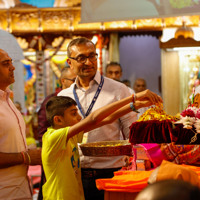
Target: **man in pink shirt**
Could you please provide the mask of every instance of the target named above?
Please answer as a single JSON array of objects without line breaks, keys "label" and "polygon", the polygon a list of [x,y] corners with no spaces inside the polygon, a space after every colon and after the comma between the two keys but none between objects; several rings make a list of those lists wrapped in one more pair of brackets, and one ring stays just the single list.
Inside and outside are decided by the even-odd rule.
[{"label": "man in pink shirt", "polygon": [[4,50],[0,49],[0,131],[0,194],[0,200],[6,200],[4,199],[15,200],[31,200],[32,196],[28,179],[27,175],[28,165],[34,165],[41,164],[41,150],[39,149],[28,150],[27,148],[25,130],[25,123],[21,114],[17,109],[9,97],[10,91],[7,87],[11,84],[15,82],[14,76],[14,72],[15,68],[12,63],[12,60],[9,56]]}]

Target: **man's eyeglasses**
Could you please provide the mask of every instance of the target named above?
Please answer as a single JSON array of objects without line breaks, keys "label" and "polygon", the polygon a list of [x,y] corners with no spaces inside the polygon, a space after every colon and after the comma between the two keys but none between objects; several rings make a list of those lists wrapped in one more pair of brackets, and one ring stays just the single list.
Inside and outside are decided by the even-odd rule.
[{"label": "man's eyeglasses", "polygon": [[75,60],[79,63],[80,63],[84,64],[87,60],[88,59],[92,62],[96,61],[98,57],[98,56],[97,52],[96,54],[90,54],[89,56],[81,55],[77,56],[76,58],[72,57],[68,57],[71,59]]}]

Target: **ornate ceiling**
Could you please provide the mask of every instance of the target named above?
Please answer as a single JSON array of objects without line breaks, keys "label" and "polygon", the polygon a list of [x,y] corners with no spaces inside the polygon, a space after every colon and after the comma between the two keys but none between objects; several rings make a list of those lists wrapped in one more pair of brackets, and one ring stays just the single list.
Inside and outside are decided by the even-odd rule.
[{"label": "ornate ceiling", "polygon": [[[165,28],[177,27],[181,27],[184,21],[185,26],[198,27],[200,23],[200,16],[190,16],[178,17],[164,18],[142,19],[136,20],[122,21],[118,21],[99,23],[92,23],[82,24],[80,23],[81,15],[81,0],[56,0],[54,3],[54,7],[50,8],[39,8],[32,6],[28,4],[22,3],[18,0],[11,0],[7,1],[3,0],[0,0],[0,28],[11,33],[23,41],[24,45],[27,41],[30,47],[31,40],[32,42],[35,36],[42,36],[45,42],[52,45],[53,41],[61,36],[66,38],[70,38],[76,35],[93,35],[99,33],[106,34],[112,32],[119,32],[122,34],[130,34],[146,32],[161,32]],[[24,43],[23,38],[27,39]]]},{"label": "ornate ceiling", "polygon": [[[75,33],[73,34],[86,32],[90,33],[112,31],[130,31],[153,30],[161,30],[166,27],[181,27],[184,20],[187,26],[199,26],[200,22],[200,16],[189,16],[179,17],[146,19],[136,20],[123,21],[119,21],[99,23],[94,23],[80,24],[81,12],[80,0],[56,0],[53,8],[38,8],[27,4],[21,3],[17,0],[11,0],[7,1],[3,0],[0,0],[0,7],[4,9],[0,9],[0,28],[15,34],[40,33],[58,33],[62,32]],[[4,2],[13,6],[6,10],[6,6]]]}]

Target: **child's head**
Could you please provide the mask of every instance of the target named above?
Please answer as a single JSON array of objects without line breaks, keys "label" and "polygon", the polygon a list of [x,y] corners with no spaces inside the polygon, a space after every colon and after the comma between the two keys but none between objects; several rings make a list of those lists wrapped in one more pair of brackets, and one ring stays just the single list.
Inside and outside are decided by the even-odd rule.
[{"label": "child's head", "polygon": [[53,96],[55,97],[51,97],[46,104],[46,116],[48,123],[52,126],[56,125],[55,124],[54,117],[56,116],[60,116],[64,117],[65,110],[73,106],[75,106],[77,105],[75,101],[72,98],[63,96]]}]

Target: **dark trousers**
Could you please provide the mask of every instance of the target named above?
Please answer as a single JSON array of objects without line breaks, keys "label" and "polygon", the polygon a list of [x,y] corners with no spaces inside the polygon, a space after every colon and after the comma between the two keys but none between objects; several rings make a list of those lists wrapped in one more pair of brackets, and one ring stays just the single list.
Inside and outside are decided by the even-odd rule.
[{"label": "dark trousers", "polygon": [[42,186],[43,186],[46,181],[45,174],[44,173],[43,166],[42,168],[41,172],[42,171],[41,175],[41,179],[39,187],[39,191],[37,200],[43,200]]},{"label": "dark trousers", "polygon": [[82,177],[83,188],[84,190],[85,200],[104,200],[104,192],[103,190],[99,190],[97,189],[95,180],[98,179],[107,178],[111,178],[114,176],[114,172],[122,168],[101,169],[87,169],[83,168],[81,169]]}]

